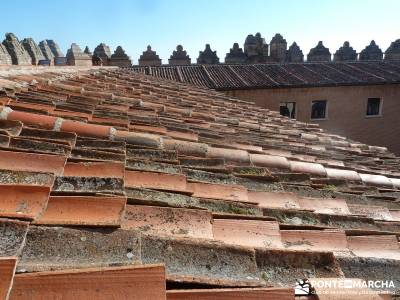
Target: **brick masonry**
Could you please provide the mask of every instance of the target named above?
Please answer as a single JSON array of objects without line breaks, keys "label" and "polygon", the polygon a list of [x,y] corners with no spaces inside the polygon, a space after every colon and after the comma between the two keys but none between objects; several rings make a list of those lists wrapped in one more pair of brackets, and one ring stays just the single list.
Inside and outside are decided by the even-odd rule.
[{"label": "brick masonry", "polygon": [[[343,135],[355,140],[374,145],[385,146],[396,154],[400,154],[400,138],[392,132],[400,126],[400,107],[398,104],[400,89],[400,84],[393,84],[391,85],[351,86],[329,87],[293,88],[243,90],[227,91],[226,93],[246,100],[250,100],[263,107],[279,111],[280,102],[296,102],[296,116],[299,121],[318,123],[321,127],[334,133]],[[311,102],[314,100],[328,100],[328,114],[327,119],[316,121],[310,119],[311,109]],[[382,111],[382,116],[372,117],[367,117],[366,114],[367,99],[374,97],[381,98],[383,104]]]}]

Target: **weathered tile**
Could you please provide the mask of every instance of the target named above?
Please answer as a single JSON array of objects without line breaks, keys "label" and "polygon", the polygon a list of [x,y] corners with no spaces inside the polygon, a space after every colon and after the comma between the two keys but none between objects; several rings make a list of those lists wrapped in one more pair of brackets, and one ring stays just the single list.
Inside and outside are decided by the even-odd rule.
[{"label": "weathered tile", "polygon": [[27,233],[29,223],[26,222],[6,219],[0,219],[0,233],[1,231],[0,240],[0,256],[17,256],[20,252],[25,242],[25,238]]},{"label": "weathered tile", "polygon": [[87,228],[77,229],[61,227],[30,226],[17,268],[17,272],[26,272],[43,271],[59,269],[81,268],[122,265],[128,265],[141,262],[140,246],[140,236],[137,231],[129,230],[98,228],[100,229],[91,229]]},{"label": "weathered tile", "polygon": [[104,193],[119,194],[123,194],[124,189],[123,184],[123,180],[119,178],[97,177],[67,177],[56,177],[52,190],[54,192],[63,192],[67,193],[71,192],[80,193]]},{"label": "weathered tile", "polygon": [[49,173],[43,173],[23,171],[0,170],[0,185],[20,185],[35,186],[39,186],[52,187],[54,180],[54,175]]},{"label": "weathered tile", "polygon": [[266,284],[274,286],[294,286],[296,279],[302,278],[325,277],[338,277],[342,274],[338,263],[332,252],[299,251],[287,250],[274,250],[258,248],[256,250],[257,264],[262,277]]},{"label": "weathered tile", "polygon": [[205,240],[187,239],[182,239],[152,236],[146,235],[142,237],[142,261],[145,263],[157,263],[162,262],[166,264],[167,278],[191,277],[194,281],[212,284],[220,280],[227,280],[234,284],[237,280],[236,287],[241,281],[240,285],[246,283],[252,285],[259,281],[259,275],[256,268],[255,253],[252,249],[228,246],[214,242],[206,242]]}]

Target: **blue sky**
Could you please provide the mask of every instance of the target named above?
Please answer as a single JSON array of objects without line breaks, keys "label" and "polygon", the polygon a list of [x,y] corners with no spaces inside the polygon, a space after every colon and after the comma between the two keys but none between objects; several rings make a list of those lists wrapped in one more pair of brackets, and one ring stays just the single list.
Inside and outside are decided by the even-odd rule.
[{"label": "blue sky", "polygon": [[277,31],[282,34],[289,44],[296,41],[305,54],[321,40],[333,52],[347,40],[359,53],[373,38],[384,51],[389,46],[390,42],[400,37],[400,0],[273,0],[152,0],[39,0],[0,0],[1,15],[0,20],[1,35],[7,32],[13,32],[21,39],[25,37],[32,37],[37,41],[47,38],[56,40],[65,53],[72,42],[78,43],[82,49],[87,45],[92,49],[101,42],[107,43],[114,50],[119,44],[125,49],[135,63],[148,44],[152,45],[165,63],[177,44],[182,44],[191,56],[193,62],[197,58],[199,50],[203,50],[206,43],[210,43],[222,61],[234,42],[238,42],[242,47],[245,37],[250,33],[261,32],[268,42]]}]

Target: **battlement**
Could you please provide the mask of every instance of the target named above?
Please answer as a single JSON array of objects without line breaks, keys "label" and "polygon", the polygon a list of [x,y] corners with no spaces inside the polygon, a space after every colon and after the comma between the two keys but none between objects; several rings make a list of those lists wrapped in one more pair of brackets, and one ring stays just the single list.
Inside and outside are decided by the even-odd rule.
[{"label": "battlement", "polygon": [[[395,61],[400,60],[400,39],[394,40],[384,53],[374,40],[358,53],[347,40],[336,52],[324,46],[323,41],[319,41],[315,47],[311,48],[305,59],[305,55],[298,44],[294,41],[289,48],[285,38],[279,33],[275,34],[268,45],[261,33],[247,35],[242,48],[236,41],[226,54],[224,64],[282,63],[325,62],[374,61]],[[106,66],[110,65],[124,67],[133,66],[130,58],[120,46],[115,51],[113,55],[109,46],[101,42],[94,50],[92,54],[87,46],[83,52],[77,44],[72,44],[65,57],[59,46],[54,40],[48,39],[42,41],[37,44],[32,38],[26,38],[21,41],[12,33],[7,33],[4,40],[0,46],[0,65],[64,65],[89,64]],[[217,55],[217,51],[213,51],[210,44],[205,44],[205,50],[200,51],[196,63],[201,65],[218,64],[223,64]],[[168,60],[168,65],[192,65],[192,60],[182,45],[178,45]],[[149,44],[139,59],[139,66],[158,66],[163,65],[162,60]]]}]

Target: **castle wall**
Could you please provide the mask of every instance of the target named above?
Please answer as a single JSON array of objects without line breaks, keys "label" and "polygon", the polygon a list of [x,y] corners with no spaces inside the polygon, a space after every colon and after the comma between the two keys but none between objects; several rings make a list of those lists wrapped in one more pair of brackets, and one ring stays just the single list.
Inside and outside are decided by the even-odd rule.
[{"label": "castle wall", "polygon": [[[237,90],[225,92],[229,95],[252,101],[261,106],[274,110],[279,111],[281,102],[296,102],[296,117],[298,121],[317,123],[323,128],[330,131],[367,144],[385,146],[391,151],[400,156],[400,135],[392,132],[400,129],[400,84],[387,84],[385,85],[355,86],[325,87],[297,88],[261,89]],[[311,120],[311,102],[315,100],[327,100],[327,118],[324,120]],[[368,98],[381,98],[382,103],[382,116],[366,116],[367,103]]]}]

